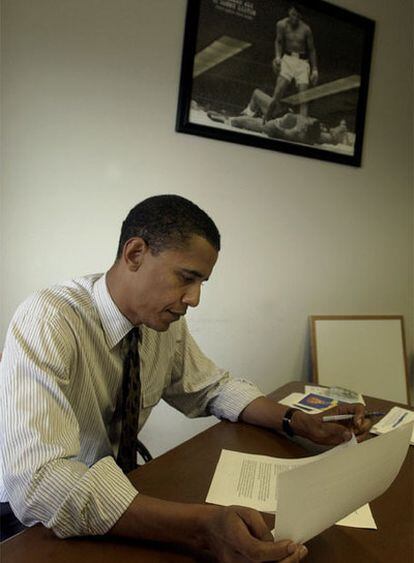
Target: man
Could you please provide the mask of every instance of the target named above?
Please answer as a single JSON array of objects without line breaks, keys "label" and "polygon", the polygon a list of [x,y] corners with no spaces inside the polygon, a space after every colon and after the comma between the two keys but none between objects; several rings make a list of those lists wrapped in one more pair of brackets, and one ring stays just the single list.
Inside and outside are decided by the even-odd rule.
[{"label": "man", "polygon": [[[278,21],[276,26],[275,55],[272,65],[277,78],[272,101],[265,116],[266,121],[278,116],[283,110],[280,101],[283,97],[290,83],[294,80],[299,92],[303,92],[309,88],[309,84],[316,85],[318,81],[318,74],[317,57],[311,28],[302,19],[298,8],[292,6],[288,12],[288,17]],[[308,105],[302,103],[300,113],[305,116],[308,114]]]},{"label": "man", "polygon": [[223,116],[225,115],[213,111],[207,112],[208,117],[214,121],[225,123],[234,127],[264,134],[271,138],[281,139],[287,141],[312,145],[325,142],[330,142],[332,137],[329,133],[323,134],[321,128],[321,122],[316,118],[288,112],[282,116],[267,121],[263,118],[267,113],[269,107],[272,102],[272,98],[259,89],[255,89],[249,102],[250,114],[231,117]]},{"label": "man", "polygon": [[[184,317],[187,309],[199,305],[201,286],[210,278],[220,250],[220,235],[213,221],[193,203],[179,196],[166,195],[148,198],[132,209],[123,224],[115,263],[106,274],[85,277],[37,293],[20,306],[10,324],[1,365],[2,437],[1,451],[5,497],[20,520],[27,526],[41,521],[60,537],[107,534],[140,539],[180,543],[196,550],[208,550],[220,561],[300,561],[307,549],[288,540],[274,543],[260,514],[248,508],[173,503],[139,494],[124,473],[136,464],[136,452],[125,448],[125,435],[137,434],[160,397],[189,416],[214,415],[234,421],[238,420],[300,435],[324,444],[335,444],[351,438],[351,430],[337,424],[327,423],[298,411],[286,413],[286,408],[264,397],[254,385],[234,379],[204,356],[189,333]],[[362,406],[345,407],[345,411],[355,413],[354,428],[362,437],[368,428]],[[139,388],[138,403],[131,409],[132,398]],[[141,373],[135,361],[139,349]],[[134,413],[140,416],[131,424]]]},{"label": "man", "polygon": [[260,89],[255,89],[248,104],[249,111],[240,116],[229,117],[214,111],[207,112],[208,117],[212,120],[230,125],[234,127],[265,134],[269,137],[298,143],[311,144],[329,144],[333,145],[344,144],[352,146],[354,141],[348,129],[346,120],[342,119],[336,127],[329,127],[315,117],[288,112],[282,116],[266,121],[265,117],[272,102],[272,98]]}]

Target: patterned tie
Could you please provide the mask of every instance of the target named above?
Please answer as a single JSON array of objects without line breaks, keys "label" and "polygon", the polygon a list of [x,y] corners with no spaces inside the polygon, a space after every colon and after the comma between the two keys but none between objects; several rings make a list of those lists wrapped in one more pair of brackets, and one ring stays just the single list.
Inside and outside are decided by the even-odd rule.
[{"label": "patterned tie", "polygon": [[137,467],[137,449],[138,441],[137,437],[140,406],[141,385],[140,376],[140,363],[138,347],[139,335],[139,329],[135,326],[126,336],[122,344],[122,348],[126,347],[123,366],[123,386],[122,409],[122,427],[118,453],[117,458],[117,463],[126,474]]}]

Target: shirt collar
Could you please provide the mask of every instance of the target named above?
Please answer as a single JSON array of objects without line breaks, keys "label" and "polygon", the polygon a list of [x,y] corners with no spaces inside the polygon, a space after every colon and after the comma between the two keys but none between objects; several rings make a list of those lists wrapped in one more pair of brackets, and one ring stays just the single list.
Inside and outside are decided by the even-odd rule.
[{"label": "shirt collar", "polygon": [[111,349],[119,343],[134,326],[120,311],[110,295],[106,283],[106,275],[104,274],[93,284],[93,294],[97,309],[103,328],[108,346]]}]

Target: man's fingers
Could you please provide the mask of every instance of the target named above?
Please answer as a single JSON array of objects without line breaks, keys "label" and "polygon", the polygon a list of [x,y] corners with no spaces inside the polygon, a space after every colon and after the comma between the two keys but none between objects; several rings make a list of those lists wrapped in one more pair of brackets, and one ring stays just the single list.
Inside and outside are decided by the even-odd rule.
[{"label": "man's fingers", "polygon": [[326,423],[322,422],[319,432],[319,438],[322,439],[324,444],[331,445],[337,445],[350,440],[352,438],[352,434],[351,430],[339,424],[335,423]]},{"label": "man's fingers", "polygon": [[334,411],[338,414],[353,414],[355,418],[364,418],[365,410],[365,406],[361,403],[342,403],[335,407],[331,410]]},{"label": "man's fingers", "polygon": [[[289,540],[284,540],[276,542],[272,541],[262,541],[252,538],[252,541],[247,545],[245,549],[240,549],[240,553],[245,557],[253,561],[290,561],[297,561],[300,551],[300,546],[297,544]],[[293,560],[288,558],[293,557]]]},{"label": "man's fingers", "polygon": [[360,404],[355,404],[354,407],[355,408],[354,413],[355,413],[353,421],[354,425],[358,432],[358,434],[362,434],[367,433],[373,424],[373,420],[365,417],[366,410],[364,405]]},{"label": "man's fingers", "polygon": [[372,425],[372,420],[365,417],[366,408],[363,404],[357,403],[355,404],[350,404],[345,406],[341,405],[341,412],[344,411],[344,414],[354,414],[352,421],[352,425],[356,431],[357,434],[362,434],[368,432]]},{"label": "man's fingers", "polygon": [[285,563],[290,563],[294,562],[299,561],[305,557],[307,555],[308,551],[306,547],[304,545],[298,544],[291,542],[289,546],[288,545],[288,550],[291,554],[286,558],[282,560],[281,561]]},{"label": "man's fingers", "polygon": [[323,415],[336,414],[352,414],[353,416],[352,421],[345,421],[342,425],[346,425],[354,430],[356,435],[364,434],[368,432],[374,422],[370,419],[365,417],[366,409],[365,405],[360,403],[346,404],[343,403],[325,412]]},{"label": "man's fingers", "polygon": [[299,561],[307,554],[306,548],[289,540],[274,541],[273,537],[262,516],[259,512],[242,507],[237,507],[236,510],[248,529],[252,537],[245,550],[240,550],[243,556],[256,561],[282,561],[288,563],[293,563]]},{"label": "man's fingers", "polygon": [[372,426],[373,424],[372,418],[371,420],[367,418],[362,420],[362,422],[355,422],[355,426],[358,434],[367,434]]},{"label": "man's fingers", "polygon": [[[349,441],[354,433],[359,438],[358,441],[365,439],[373,423],[373,420],[365,417],[366,411],[365,405],[358,403],[342,403],[337,406],[316,415],[311,415],[303,413],[297,412],[293,420],[293,426],[294,430],[298,435],[306,437],[317,443],[333,446]],[[323,422],[323,417],[333,415],[346,415],[352,415],[349,420],[333,422]]]},{"label": "man's fingers", "polygon": [[367,439],[369,435],[369,432],[366,432],[356,435],[356,438],[358,443],[363,441]]},{"label": "man's fingers", "polygon": [[270,531],[263,518],[259,512],[248,509],[240,508],[236,508],[239,515],[245,523],[248,528],[250,533],[256,538],[263,541],[273,541],[273,537]]},{"label": "man's fingers", "polygon": [[288,539],[275,542],[262,516],[259,512],[249,508],[237,506],[232,506],[222,509],[218,508],[211,515],[212,519],[211,523],[207,528],[207,538],[208,548],[222,563],[261,562],[280,562],[293,563],[301,560],[306,555],[306,550],[301,549],[301,546]]},{"label": "man's fingers", "polygon": [[283,559],[280,563],[296,563],[302,560],[306,556],[308,552],[307,548],[303,545],[299,545],[295,552],[287,558]]}]

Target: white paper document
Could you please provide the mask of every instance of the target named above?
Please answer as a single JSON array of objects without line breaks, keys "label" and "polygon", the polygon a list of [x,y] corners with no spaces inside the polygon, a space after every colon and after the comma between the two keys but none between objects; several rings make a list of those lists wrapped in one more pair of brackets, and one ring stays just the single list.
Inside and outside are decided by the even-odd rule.
[{"label": "white paper document", "polygon": [[313,463],[309,463],[281,473],[276,484],[277,508],[275,526],[277,539],[287,538],[302,543],[307,541],[339,520],[380,495],[386,490],[398,474],[407,452],[413,426],[408,424],[390,432],[348,448],[336,451],[334,455],[320,457]]},{"label": "white paper document", "polygon": [[[393,429],[414,421],[414,412],[409,410],[398,407],[393,407],[380,421],[371,428],[370,432],[377,434],[383,434],[392,431]],[[414,446],[414,425],[413,427],[413,431],[410,439],[410,443]]]},{"label": "white paper document", "polygon": [[226,506],[235,505],[250,507],[260,511],[274,513],[276,509],[276,485],[277,477],[281,472],[289,470],[302,463],[306,463],[313,458],[293,459],[284,459],[267,456],[241,453],[228,450],[222,450],[221,455],[205,502]]},{"label": "white paper document", "polygon": [[355,403],[356,402],[361,403],[365,405],[365,401],[360,393],[350,392],[353,394],[349,397],[346,396],[346,393],[338,393],[340,394],[335,393],[335,388],[328,388],[319,386],[309,385],[305,385],[305,393],[314,393],[334,398],[343,402]]},{"label": "white paper document", "polygon": [[375,529],[376,525],[367,503],[385,491],[397,475],[408,449],[411,428],[406,426],[371,440],[351,446],[347,443],[316,456],[298,459],[286,459],[222,450],[206,501],[224,506],[235,505],[247,506],[265,512],[276,513],[276,539],[288,538],[298,542],[304,542],[336,523],[343,525]]},{"label": "white paper document", "polygon": [[[306,393],[294,392],[280,400],[279,401],[280,404],[296,408],[308,414],[314,414],[322,412],[325,410],[329,410],[333,406],[328,406],[324,409],[319,407],[317,408],[313,408],[308,404],[300,404],[310,393],[316,394],[320,396],[325,397],[332,399],[332,397],[330,397],[325,393],[323,393],[324,388],[315,386],[306,386]],[[357,402],[365,404],[363,397],[359,393]]]},{"label": "white paper document", "polygon": [[336,522],[337,525],[345,526],[350,527],[370,529],[377,529],[377,526],[373,517],[369,504],[367,503],[344,518]]},{"label": "white paper document", "polygon": [[309,414],[314,414],[320,412],[316,409],[313,409],[299,404],[299,401],[303,399],[306,395],[306,393],[293,392],[279,401],[281,405],[293,407],[303,411]]},{"label": "white paper document", "polygon": [[[344,518],[336,522],[336,525],[347,527],[370,529],[376,530],[377,526],[373,517],[371,509],[369,504],[367,503]],[[275,538],[276,534],[275,528],[271,531],[274,538]]]},{"label": "white paper document", "polygon": [[206,502],[225,506],[236,505],[250,507],[263,512],[275,513],[277,501],[276,496],[276,487],[278,475],[283,472],[308,463],[313,462],[328,455],[332,455],[335,451],[352,446],[357,444],[355,436],[350,441],[329,450],[320,455],[303,458],[293,459],[279,458],[261,455],[242,453],[223,449],[220,456],[210,487],[207,497]]}]

